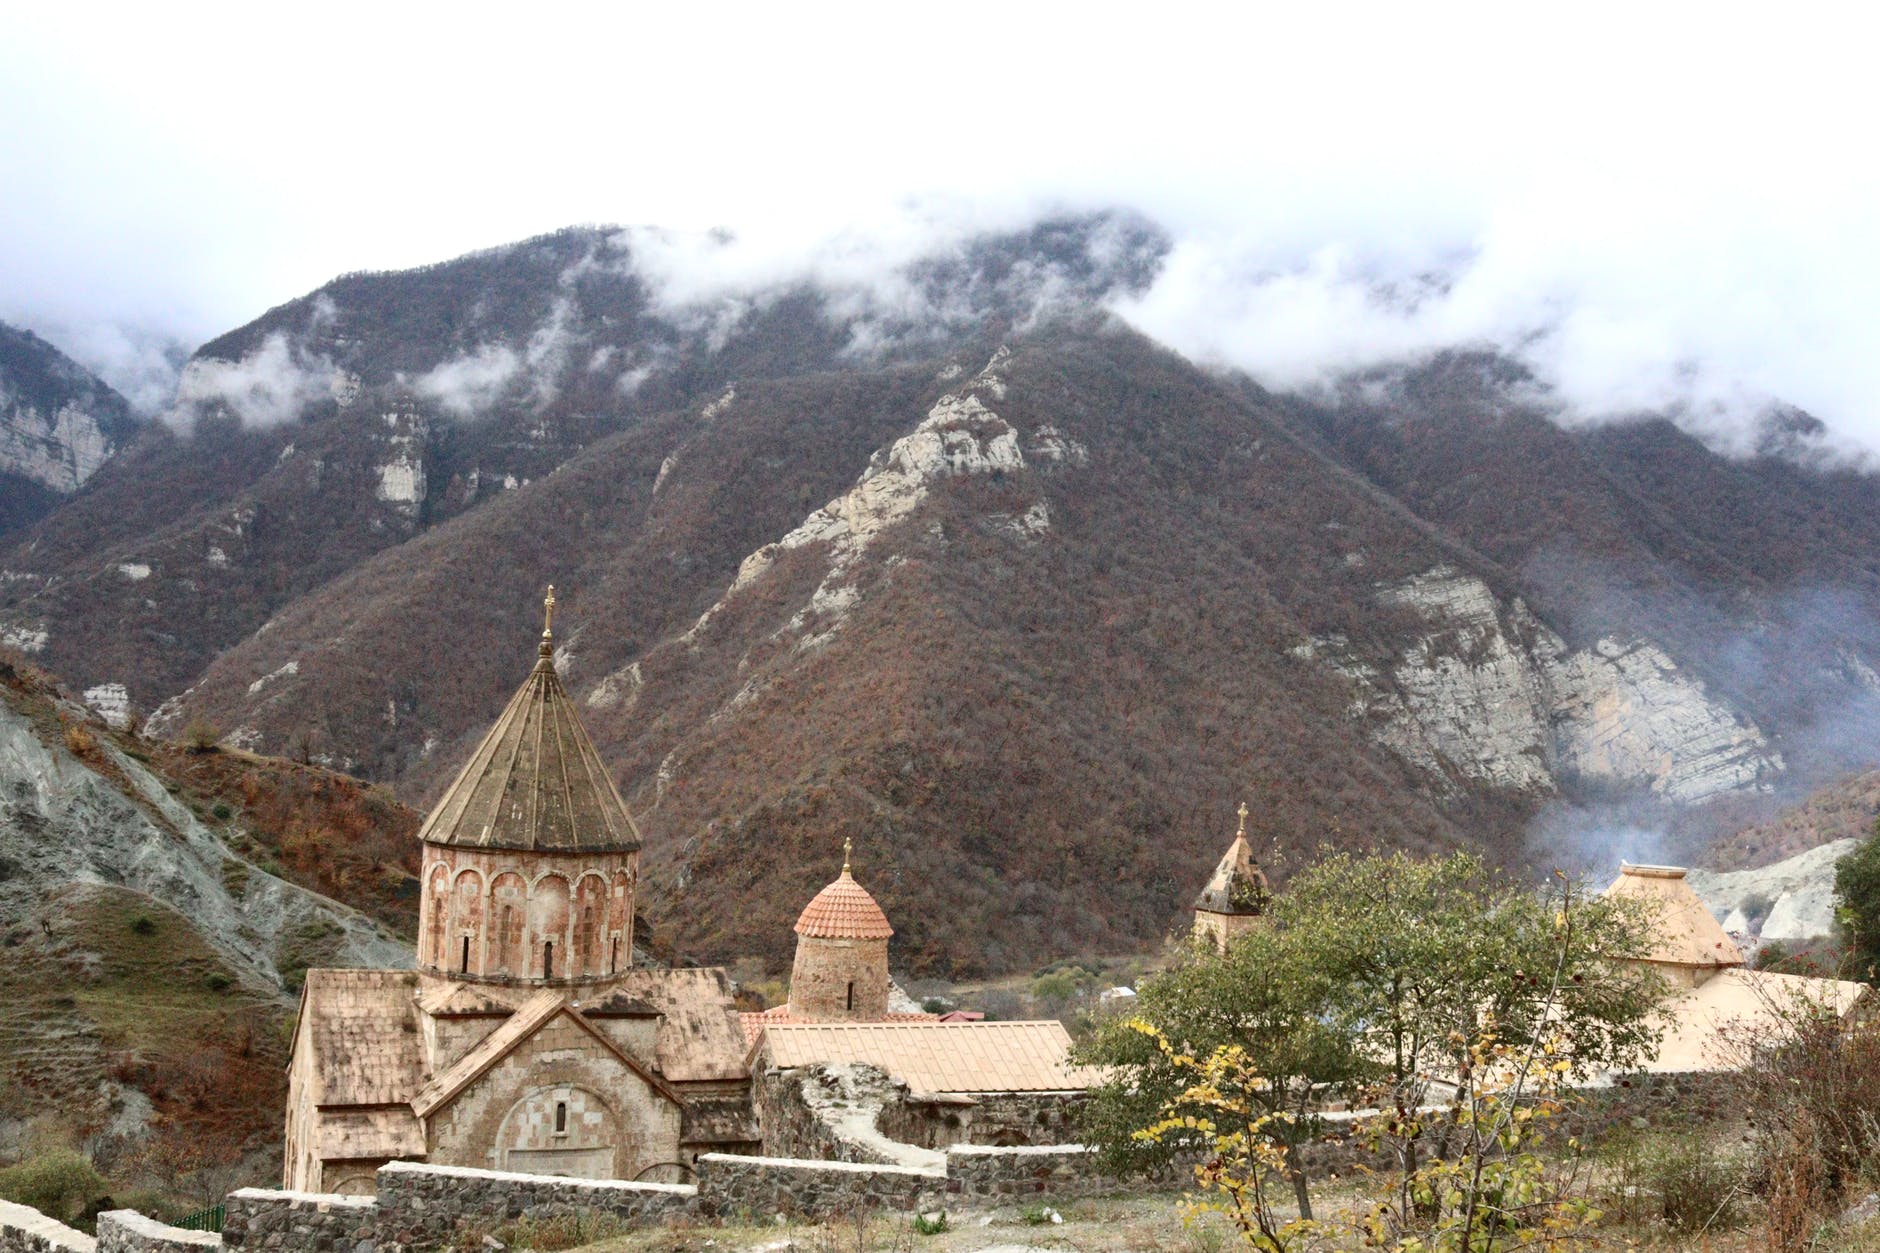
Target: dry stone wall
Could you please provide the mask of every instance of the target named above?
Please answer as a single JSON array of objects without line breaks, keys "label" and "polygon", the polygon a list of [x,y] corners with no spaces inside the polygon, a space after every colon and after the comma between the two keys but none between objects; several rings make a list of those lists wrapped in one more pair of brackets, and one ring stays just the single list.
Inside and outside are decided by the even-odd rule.
[{"label": "dry stone wall", "polygon": [[97,1253],[201,1253],[209,1249],[220,1249],[223,1243],[220,1236],[210,1232],[186,1230],[164,1224],[133,1210],[118,1210],[101,1213],[97,1221]]},{"label": "dry stone wall", "polygon": [[97,1243],[93,1238],[54,1220],[29,1207],[0,1199],[0,1253],[95,1253]]},{"label": "dry stone wall", "polygon": [[821,1216],[846,1212],[858,1207],[910,1210],[940,1206],[949,1182],[944,1169],[887,1165],[707,1154],[699,1157],[699,1208],[703,1216],[722,1219],[742,1216],[760,1218],[776,1215]]},{"label": "dry stone wall", "polygon": [[555,1177],[398,1162],[382,1167],[377,1176],[380,1237],[393,1245],[416,1249],[436,1248],[462,1227],[493,1226],[524,1218],[538,1221],[569,1215],[609,1215],[628,1226],[649,1227],[695,1211],[698,1190],[693,1186]]},{"label": "dry stone wall", "polygon": [[222,1242],[230,1248],[288,1250],[292,1253],[373,1253],[380,1238],[378,1205],[375,1198],[291,1192],[249,1188],[231,1193],[227,1199]]}]

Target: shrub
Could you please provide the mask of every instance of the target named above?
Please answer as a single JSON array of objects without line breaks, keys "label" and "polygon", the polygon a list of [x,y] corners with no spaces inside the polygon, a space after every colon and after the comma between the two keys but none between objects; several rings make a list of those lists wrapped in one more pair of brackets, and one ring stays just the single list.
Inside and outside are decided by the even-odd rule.
[{"label": "shrub", "polygon": [[225,802],[217,802],[211,810],[213,817],[218,821],[227,821],[232,815],[233,811],[231,806]]},{"label": "shrub", "polygon": [[64,738],[67,749],[76,756],[83,757],[90,755],[96,748],[96,742],[85,726],[73,724],[66,728]]},{"label": "shrub", "polygon": [[211,991],[218,993],[226,992],[232,986],[232,982],[229,976],[220,972],[209,974],[206,980],[206,984]]},{"label": "shrub", "polygon": [[200,754],[215,751],[221,738],[221,732],[206,720],[198,719],[187,725],[183,735],[183,742],[191,752]]},{"label": "shrub", "polygon": [[140,936],[149,936],[155,933],[157,927],[153,919],[146,915],[139,915],[130,923],[130,928],[133,933]]},{"label": "shrub", "polygon": [[0,1197],[32,1208],[61,1222],[72,1223],[78,1222],[94,1202],[106,1196],[108,1183],[85,1155],[68,1148],[54,1148],[0,1171]]},{"label": "shrub", "polygon": [[1654,1209],[1667,1225],[1679,1231],[1695,1232],[1734,1224],[1745,1181],[1743,1164],[1719,1152],[1714,1138],[1698,1131],[1663,1136],[1645,1145],[1639,1159],[1642,1184],[1656,1198]]},{"label": "shrub", "polygon": [[930,1217],[924,1214],[917,1214],[912,1221],[913,1230],[920,1235],[927,1236],[941,1234],[951,1229],[946,1212],[941,1211]]}]

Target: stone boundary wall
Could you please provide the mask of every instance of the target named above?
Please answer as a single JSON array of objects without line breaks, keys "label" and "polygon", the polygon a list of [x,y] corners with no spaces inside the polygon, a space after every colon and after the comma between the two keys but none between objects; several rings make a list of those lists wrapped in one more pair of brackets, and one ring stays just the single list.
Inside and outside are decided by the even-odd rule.
[{"label": "stone boundary wall", "polygon": [[947,1149],[947,1192],[954,1197],[1003,1198],[1021,1195],[1048,1194],[1055,1196],[1077,1196],[1115,1188],[1117,1183],[1097,1174],[1094,1165],[1096,1150],[1076,1143],[1041,1146],[999,1147],[957,1144]]},{"label": "stone boundary wall", "polygon": [[94,1238],[56,1221],[29,1207],[0,1199],[0,1253],[95,1253],[97,1243]]},{"label": "stone boundary wall", "polygon": [[739,1215],[766,1217],[773,1214],[821,1216],[847,1211],[858,1206],[905,1210],[938,1206],[948,1189],[946,1170],[919,1167],[714,1154],[699,1157],[698,1207],[704,1217],[721,1218]]},{"label": "stone boundary wall", "polygon": [[376,1198],[244,1188],[227,1196],[222,1240],[225,1246],[258,1249],[281,1249],[295,1252],[332,1249],[353,1250],[362,1242],[379,1240],[379,1209]]},{"label": "stone boundary wall", "polygon": [[223,1241],[220,1235],[211,1232],[188,1230],[167,1225],[133,1210],[115,1210],[102,1213],[97,1218],[97,1253],[202,1253],[209,1249],[221,1249]]},{"label": "stone boundary wall", "polygon": [[393,1245],[422,1249],[442,1244],[464,1223],[493,1226],[523,1218],[538,1221],[571,1215],[610,1216],[630,1227],[650,1227],[698,1211],[699,1190],[695,1186],[543,1176],[395,1161],[379,1169],[376,1176],[379,1238]]}]

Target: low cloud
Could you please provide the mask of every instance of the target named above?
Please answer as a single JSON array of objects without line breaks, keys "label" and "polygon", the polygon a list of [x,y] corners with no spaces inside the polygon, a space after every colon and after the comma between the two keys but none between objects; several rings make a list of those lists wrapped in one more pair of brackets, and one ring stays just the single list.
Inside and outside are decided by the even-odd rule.
[{"label": "low cloud", "polygon": [[486,414],[520,385],[527,385],[526,397],[539,409],[551,403],[559,392],[559,382],[584,339],[575,329],[579,315],[571,296],[558,297],[547,316],[518,349],[502,343],[485,343],[472,352],[445,361],[408,382],[415,392],[437,403],[448,414],[464,419]]},{"label": "low cloud", "polygon": [[327,357],[309,352],[280,332],[269,335],[256,350],[233,362],[204,358],[193,359],[182,372],[177,388],[175,405],[165,414],[166,420],[185,426],[209,411],[225,410],[246,424],[266,426],[293,420],[312,402],[331,395],[342,374]]}]

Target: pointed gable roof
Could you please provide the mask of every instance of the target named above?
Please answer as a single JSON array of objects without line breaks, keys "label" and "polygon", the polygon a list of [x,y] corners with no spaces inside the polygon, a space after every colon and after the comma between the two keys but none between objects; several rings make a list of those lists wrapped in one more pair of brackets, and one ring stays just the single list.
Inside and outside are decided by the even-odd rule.
[{"label": "pointed gable roof", "polygon": [[1271,896],[1270,884],[1254,857],[1245,830],[1248,807],[1243,803],[1239,809],[1240,825],[1234,838],[1194,905],[1197,910],[1226,915],[1262,915]]},{"label": "pointed gable roof", "polygon": [[412,1110],[421,1118],[427,1118],[461,1094],[469,1085],[557,1017],[565,1016],[595,1040],[599,1046],[673,1104],[684,1103],[667,1081],[624,1052],[577,1011],[561,989],[545,989],[525,1001],[509,1020],[492,1032],[455,1063],[435,1076],[409,1100]]},{"label": "pointed gable roof", "polygon": [[437,845],[528,851],[571,852],[632,852],[642,847],[639,832],[582,725],[554,666],[551,632],[545,629],[536,666],[431,813],[419,833],[421,841]]},{"label": "pointed gable roof", "polygon": [[1656,923],[1652,947],[1645,960],[1663,964],[1691,967],[1732,967],[1746,964],[1742,952],[1688,884],[1684,867],[1622,864],[1620,877],[1605,891],[1608,897],[1639,900],[1650,910]]}]

